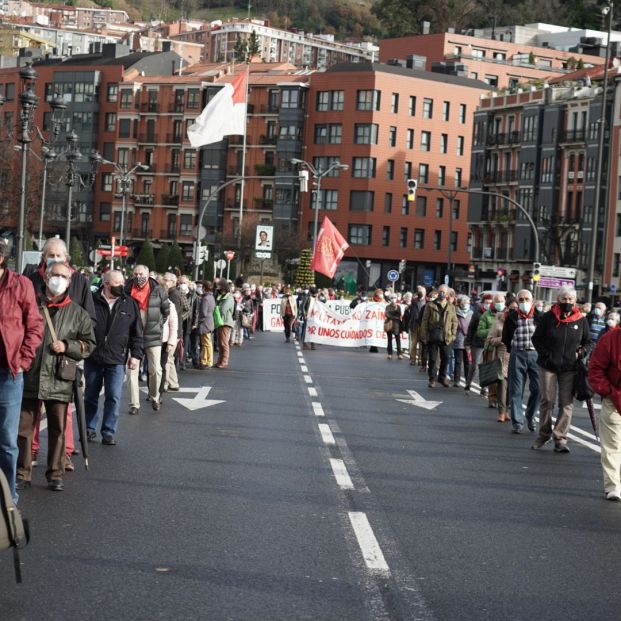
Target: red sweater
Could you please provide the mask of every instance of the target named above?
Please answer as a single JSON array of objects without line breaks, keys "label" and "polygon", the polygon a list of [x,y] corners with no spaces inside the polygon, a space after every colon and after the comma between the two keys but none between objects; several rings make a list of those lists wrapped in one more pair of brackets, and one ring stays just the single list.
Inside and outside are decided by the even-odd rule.
[{"label": "red sweater", "polygon": [[603,335],[598,339],[597,344],[589,360],[588,375],[588,380],[593,390],[601,396],[609,398],[613,403],[617,411],[621,413],[621,330],[613,330]]}]

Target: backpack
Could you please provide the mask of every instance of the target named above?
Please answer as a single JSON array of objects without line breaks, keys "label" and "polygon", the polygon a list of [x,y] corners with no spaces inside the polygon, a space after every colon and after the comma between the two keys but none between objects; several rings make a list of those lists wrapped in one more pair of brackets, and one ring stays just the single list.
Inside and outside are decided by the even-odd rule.
[{"label": "backpack", "polygon": [[5,474],[0,469],[0,550],[13,548],[14,567],[16,582],[21,583],[22,581],[19,550],[29,542],[29,531],[27,521],[23,519],[12,498],[11,492]]}]

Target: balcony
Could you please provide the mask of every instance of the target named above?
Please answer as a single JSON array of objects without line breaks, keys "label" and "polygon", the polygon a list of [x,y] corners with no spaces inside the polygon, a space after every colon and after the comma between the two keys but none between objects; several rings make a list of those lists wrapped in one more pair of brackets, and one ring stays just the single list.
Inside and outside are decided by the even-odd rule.
[{"label": "balcony", "polygon": [[[241,176],[242,174],[241,169],[242,171],[241,166],[230,166],[227,170],[227,175],[230,176]],[[244,176],[248,176],[249,174],[249,168],[245,167],[243,174]]]},{"label": "balcony", "polygon": [[[239,200],[227,200],[225,204],[225,209],[228,211],[239,211],[240,207],[240,203]],[[245,199],[243,202],[243,210],[245,211],[247,208],[247,202]]]},{"label": "balcony", "polygon": [[182,103],[176,102],[168,105],[167,111],[170,113],[183,113],[185,109],[185,105]]},{"label": "balcony", "polygon": [[155,201],[155,196],[152,194],[135,194],[133,197],[136,206],[150,206],[154,205]]},{"label": "balcony", "polygon": [[259,144],[262,145],[276,145],[277,139],[276,135],[272,136],[262,135],[259,138]]},{"label": "balcony", "polygon": [[265,105],[264,104],[260,106],[260,113],[263,114],[278,114],[279,112],[279,106],[275,104]]},{"label": "balcony", "polygon": [[482,253],[483,251],[482,247],[473,247],[472,249],[471,258],[474,259],[479,259],[482,257]]},{"label": "balcony", "polygon": [[585,143],[585,133],[584,129],[572,129],[570,130],[565,130],[560,133],[559,142],[564,143]]},{"label": "balcony", "polygon": [[142,112],[153,113],[157,113],[159,110],[159,106],[157,102],[146,102],[140,104],[140,111]]},{"label": "balcony", "polygon": [[179,202],[179,196],[175,195],[163,194],[162,197],[162,203],[163,205],[178,206]]},{"label": "balcony", "polygon": [[176,229],[161,229],[159,239],[176,239]]},{"label": "balcony", "polygon": [[159,141],[158,140],[155,135],[156,134],[152,134],[148,133],[150,134],[139,134],[138,141],[141,143],[150,143],[155,144]]},{"label": "balcony", "polygon": [[261,197],[255,197],[253,200],[254,205],[254,209],[271,211],[273,208],[273,200],[268,199],[264,199]]},{"label": "balcony", "polygon": [[178,134],[174,133],[172,134],[167,134],[166,139],[166,143],[179,144],[183,143],[184,137],[182,134]]},{"label": "balcony", "polygon": [[256,175],[261,176],[274,176],[275,172],[275,165],[266,163],[264,164],[257,164],[254,166]]},{"label": "balcony", "polygon": [[165,168],[165,173],[170,174],[179,174],[180,172],[180,166],[177,162],[177,164],[167,164]]},{"label": "balcony", "polygon": [[483,184],[500,184],[518,182],[518,170],[514,169],[509,170],[499,171],[494,171],[485,175],[483,179]]}]

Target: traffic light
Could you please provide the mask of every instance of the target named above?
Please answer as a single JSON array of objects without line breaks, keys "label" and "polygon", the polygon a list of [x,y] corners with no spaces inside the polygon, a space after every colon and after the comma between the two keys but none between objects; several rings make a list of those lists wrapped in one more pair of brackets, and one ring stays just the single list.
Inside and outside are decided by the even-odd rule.
[{"label": "traffic light", "polygon": [[540,277],[540,275],[541,263],[537,262],[534,262],[533,265],[532,278],[535,283],[539,281]]},{"label": "traffic light", "polygon": [[300,169],[299,172],[300,192],[308,192],[309,171],[304,169]]},{"label": "traffic light", "polygon": [[401,274],[405,271],[407,263],[406,260],[400,260],[399,265],[399,273],[401,273]]},{"label": "traffic light", "polygon": [[199,245],[196,249],[195,258],[195,264],[200,265],[208,259],[209,253],[208,246]]},{"label": "traffic light", "polygon": [[408,202],[413,202],[416,200],[417,180],[413,179],[408,179],[407,184],[407,198]]}]

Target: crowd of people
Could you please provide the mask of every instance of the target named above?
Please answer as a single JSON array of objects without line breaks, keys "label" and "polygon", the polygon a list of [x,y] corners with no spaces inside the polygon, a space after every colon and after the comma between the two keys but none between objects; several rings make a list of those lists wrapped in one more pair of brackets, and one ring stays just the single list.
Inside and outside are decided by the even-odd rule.
[{"label": "crowd of people", "polygon": [[[127,378],[130,416],[141,414],[140,382],[147,385],[147,402],[155,413],[162,409],[162,394],[180,390],[178,372],[190,367],[202,371],[228,368],[232,347],[240,347],[262,327],[264,300],[277,300],[284,328],[285,344],[297,339],[306,350],[316,347],[306,339],[307,319],[317,301],[337,300],[335,289],[270,287],[246,283],[241,275],[233,284],[225,279],[192,282],[188,277],[171,271],[157,276],[144,265],[135,265],[130,279],[116,269],[92,275],[72,268],[64,241],[54,237],[43,246],[41,264],[28,267],[22,276],[8,269],[9,245],[0,239],[0,450],[0,464],[17,503],[17,491],[29,489],[39,450],[39,427],[43,412],[47,418],[48,442],[46,478],[49,490],[62,492],[65,472],[73,470],[72,455],[76,453],[73,436],[72,407],[76,390],[83,390],[88,441],[115,446],[123,382]],[[593,389],[603,397],[600,427],[605,493],[608,500],[621,500],[621,336],[619,313],[599,301],[594,305],[577,305],[576,290],[563,286],[554,304],[535,300],[527,288],[516,293],[489,292],[477,298],[458,294],[445,284],[428,291],[421,285],[413,292],[400,293],[376,289],[370,299],[362,288],[350,304],[352,308],[368,300],[384,306],[387,360],[409,358],[410,365],[427,374],[428,387],[461,388],[470,395],[479,371],[485,366],[496,374],[480,391],[500,423],[510,422],[512,433],[536,432],[532,448],[537,451],[553,441],[555,453],[569,453],[568,442],[579,362],[589,360],[588,373]],[[401,335],[407,332],[409,351],[403,351]],[[553,420],[553,410],[558,403],[558,416]]]}]

